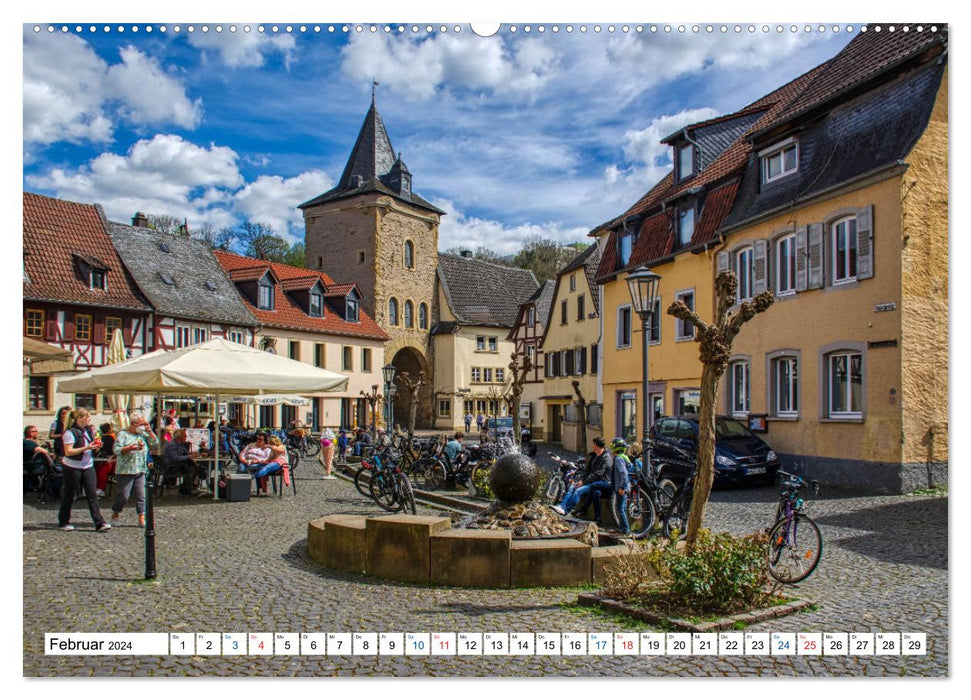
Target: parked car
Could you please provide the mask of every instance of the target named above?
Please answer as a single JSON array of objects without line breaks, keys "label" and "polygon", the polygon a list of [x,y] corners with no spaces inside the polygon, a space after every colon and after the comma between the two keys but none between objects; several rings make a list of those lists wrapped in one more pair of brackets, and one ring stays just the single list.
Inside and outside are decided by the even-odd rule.
[{"label": "parked car", "polygon": [[[723,484],[755,481],[773,483],[780,466],[777,455],[765,442],[737,420],[723,416],[717,416],[715,423],[716,440],[715,449],[715,483]],[[698,423],[694,417],[664,417],[655,421],[650,431],[655,443],[653,462],[665,464],[665,473],[671,478],[684,479],[690,474],[696,462],[697,453]]]},{"label": "parked car", "polygon": [[487,434],[490,440],[494,442],[500,437],[512,438],[513,418],[511,417],[490,417]]}]

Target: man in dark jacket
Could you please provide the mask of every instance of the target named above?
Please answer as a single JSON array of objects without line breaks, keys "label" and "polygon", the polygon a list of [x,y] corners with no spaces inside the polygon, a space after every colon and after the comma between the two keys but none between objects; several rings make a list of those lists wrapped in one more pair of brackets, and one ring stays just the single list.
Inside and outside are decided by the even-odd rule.
[{"label": "man in dark jacket", "polygon": [[610,457],[605,450],[605,441],[601,436],[593,437],[592,453],[589,455],[586,468],[578,482],[578,488],[568,492],[561,504],[552,507],[558,514],[565,515],[572,511],[585,495],[590,494],[594,501],[595,517],[599,525],[601,521],[601,507],[600,500],[601,494],[610,493],[610,475],[612,467]]}]

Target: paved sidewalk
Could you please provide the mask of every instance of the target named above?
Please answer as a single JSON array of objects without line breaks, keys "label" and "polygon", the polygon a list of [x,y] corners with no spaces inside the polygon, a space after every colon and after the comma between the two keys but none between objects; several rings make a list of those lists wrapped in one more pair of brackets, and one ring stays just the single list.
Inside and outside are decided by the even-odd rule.
[{"label": "paved sidewalk", "polygon": [[[74,533],[56,530],[56,503],[24,502],[24,674],[30,676],[239,676],[429,676],[757,676],[942,676],[948,673],[947,497],[864,497],[827,494],[812,509],[824,535],[824,550],[818,570],[796,590],[820,605],[815,611],[751,626],[749,631],[926,631],[930,650],[926,657],[378,657],[53,657],[43,655],[44,632],[265,632],[498,631],[605,632],[625,631],[622,623],[566,606],[576,602],[577,589],[466,590],[399,584],[325,570],[306,556],[307,521],[332,513],[377,514],[379,509],[342,480],[324,481],[306,471],[297,482],[298,492],[239,504],[166,496],[156,509],[159,579],[153,583],[138,583],[143,573],[143,531],[137,527],[133,509],[125,511],[121,524],[106,534],[94,533],[86,508],[75,508]],[[714,529],[743,533],[765,526],[774,511],[776,487],[715,491],[707,523]]]}]

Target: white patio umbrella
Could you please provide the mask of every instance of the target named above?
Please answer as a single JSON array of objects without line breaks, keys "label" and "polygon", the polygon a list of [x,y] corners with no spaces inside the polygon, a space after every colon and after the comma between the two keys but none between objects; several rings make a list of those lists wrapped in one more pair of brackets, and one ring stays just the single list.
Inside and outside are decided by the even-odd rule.
[{"label": "white patio umbrella", "polygon": [[[215,395],[217,406],[222,396],[261,396],[280,393],[291,394],[318,394],[345,390],[348,380],[346,376],[236,343],[218,338],[170,352],[157,351],[117,364],[107,365],[58,382],[58,390],[70,393],[119,393],[194,396]],[[219,457],[219,423],[217,419],[215,441],[215,465]],[[214,489],[214,498],[218,498],[218,489]]]},{"label": "white patio umbrella", "polygon": [[[116,433],[128,427],[129,423],[128,412],[130,396],[126,394],[106,394],[106,398],[112,411],[111,421]],[[113,333],[107,352],[106,364],[118,364],[124,362],[126,358],[126,353],[121,330],[116,328]]]}]

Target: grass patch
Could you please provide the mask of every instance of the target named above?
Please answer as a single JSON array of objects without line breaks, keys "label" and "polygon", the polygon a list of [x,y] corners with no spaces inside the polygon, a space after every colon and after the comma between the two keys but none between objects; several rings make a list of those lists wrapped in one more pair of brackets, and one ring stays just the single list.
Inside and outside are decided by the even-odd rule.
[{"label": "grass patch", "polygon": [[948,496],[948,486],[938,486],[936,487],[918,489],[902,495],[906,496]]},{"label": "grass patch", "polygon": [[655,629],[643,621],[619,612],[605,610],[599,607],[582,606],[575,603],[563,603],[558,606],[569,613],[591,615],[600,620],[617,624],[630,631],[649,631]]}]

